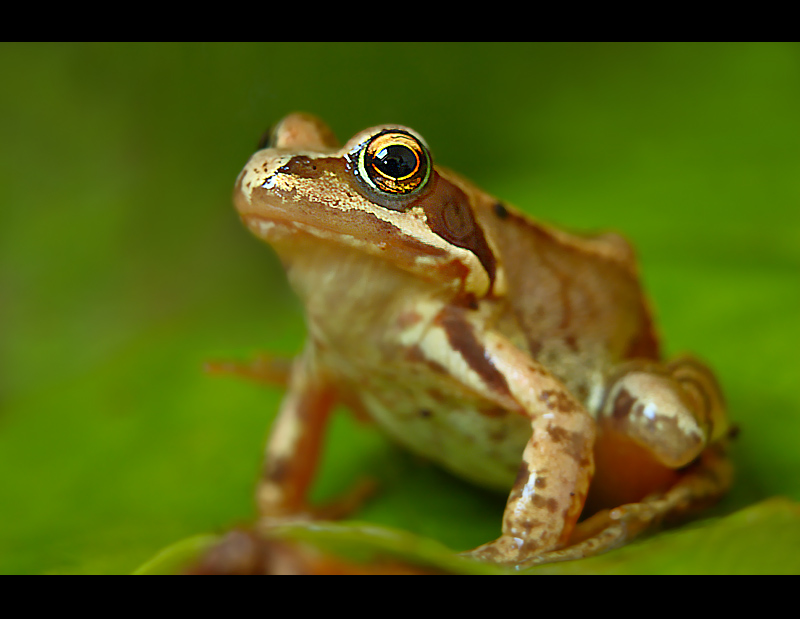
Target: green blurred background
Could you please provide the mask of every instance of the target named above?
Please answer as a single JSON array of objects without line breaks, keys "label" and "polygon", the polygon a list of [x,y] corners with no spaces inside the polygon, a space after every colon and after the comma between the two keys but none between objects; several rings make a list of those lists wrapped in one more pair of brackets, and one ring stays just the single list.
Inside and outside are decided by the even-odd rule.
[{"label": "green blurred background", "polygon": [[[425,136],[437,160],[537,217],[573,230],[617,229],[635,242],[669,354],[692,349],[717,369],[741,434],[733,452],[739,477],[731,494],[712,514],[725,515],[779,494],[800,500],[800,361],[800,46],[793,44],[541,44],[523,45],[225,44],[0,44],[0,573],[127,573],[169,543],[197,533],[219,531],[253,517],[252,493],[266,434],[282,393],[202,372],[202,362],[210,358],[246,357],[260,350],[295,353],[303,341],[303,318],[272,252],[244,231],[230,204],[231,185],[265,129],[289,112],[302,109],[323,116],[343,141],[366,126],[387,122],[407,124]],[[340,414],[334,421],[316,497],[334,496],[367,470],[380,478],[383,490],[357,517],[433,537],[458,550],[497,535],[504,498],[473,489],[394,447],[371,430]],[[795,504],[786,529],[755,523],[747,536],[762,535],[751,564],[767,571],[800,571],[775,548],[800,549]],[[630,571],[692,571],[691,552],[669,565],[657,558]]]}]

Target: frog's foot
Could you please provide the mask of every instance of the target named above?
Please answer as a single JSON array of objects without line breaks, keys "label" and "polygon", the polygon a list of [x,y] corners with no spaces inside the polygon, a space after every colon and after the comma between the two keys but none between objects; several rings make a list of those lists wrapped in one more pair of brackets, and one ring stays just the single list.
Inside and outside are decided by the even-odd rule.
[{"label": "frog's foot", "polygon": [[312,544],[284,538],[263,527],[258,527],[254,530],[236,529],[228,532],[195,562],[182,572],[188,575],[391,575],[440,573],[430,567],[409,563],[399,560],[373,558],[369,562],[356,561],[342,557]]},{"label": "frog's foot", "polygon": [[345,569],[348,565],[334,557],[326,555],[311,546],[276,537],[267,527],[256,527],[255,529],[239,528],[230,531],[223,536],[193,564],[183,571],[184,575],[303,575],[349,573]]},{"label": "frog's foot", "polygon": [[374,478],[364,477],[355,482],[348,491],[334,499],[318,506],[311,507],[311,512],[315,519],[322,520],[336,520],[344,518],[348,516],[359,509],[368,499],[374,495],[378,488],[378,483]]},{"label": "frog's foot", "polygon": [[544,563],[572,560],[593,556],[620,547],[647,530],[651,530],[663,522],[673,523],[715,503],[730,487],[732,480],[732,467],[722,447],[716,446],[705,451],[696,462],[683,471],[683,476],[678,483],[665,493],[651,495],[640,502],[625,505],[609,510],[602,510],[578,525],[570,538],[570,545],[564,548],[541,553],[517,564],[518,570]]},{"label": "frog's foot", "polygon": [[284,573],[280,567],[290,555],[282,544],[268,541],[253,531],[242,529],[235,529],[228,532],[195,562],[182,572],[186,575],[254,575]]},{"label": "frog's foot", "polygon": [[355,482],[346,492],[320,505],[312,505],[304,501],[300,504],[292,506],[288,509],[284,505],[261,502],[259,522],[268,526],[293,521],[326,520],[337,520],[345,518],[357,510],[370,498],[375,494],[378,488],[377,480],[367,477],[363,477]]},{"label": "frog's foot", "polygon": [[272,357],[266,354],[259,354],[251,362],[231,361],[210,361],[203,366],[208,373],[218,375],[234,375],[264,384],[282,386],[287,385],[293,362],[289,359]]}]

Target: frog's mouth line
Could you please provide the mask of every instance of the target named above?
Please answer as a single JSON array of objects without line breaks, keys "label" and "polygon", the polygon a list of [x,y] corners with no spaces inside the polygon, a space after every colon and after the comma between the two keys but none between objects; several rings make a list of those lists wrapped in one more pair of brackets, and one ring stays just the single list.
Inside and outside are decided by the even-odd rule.
[{"label": "frog's mouth line", "polygon": [[283,217],[270,217],[259,214],[244,214],[241,218],[250,231],[259,238],[267,242],[273,242],[303,234],[327,240],[332,240],[343,243],[346,238],[348,244],[354,244],[360,242],[366,244],[366,242],[355,237],[320,226],[307,224],[303,222]]},{"label": "frog's mouth line", "polygon": [[242,216],[243,221],[249,230],[259,238],[266,241],[272,240],[276,235],[289,234],[293,234],[296,228],[292,222],[288,222],[256,216]]},{"label": "frog's mouth line", "polygon": [[[368,254],[395,261],[398,255],[403,255],[405,251],[402,243],[396,241],[392,243],[386,242],[377,245],[368,239],[325,227],[283,217],[269,217],[262,215],[242,215],[242,219],[247,227],[254,235],[268,243],[275,244],[283,241],[296,242],[299,237],[313,238],[319,240],[331,242],[343,247],[347,247]],[[423,260],[429,260],[431,268],[435,266],[436,260],[440,255],[436,248],[428,248],[427,253],[418,257]]]}]

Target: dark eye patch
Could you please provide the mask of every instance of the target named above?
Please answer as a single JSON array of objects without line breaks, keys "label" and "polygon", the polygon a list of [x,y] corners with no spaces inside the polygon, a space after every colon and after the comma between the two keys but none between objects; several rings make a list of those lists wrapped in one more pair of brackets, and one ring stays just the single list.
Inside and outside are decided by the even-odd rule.
[{"label": "dark eye patch", "polygon": [[428,225],[432,231],[453,245],[469,250],[477,257],[486,271],[492,286],[496,273],[496,259],[486,240],[482,230],[475,220],[467,195],[459,188],[434,172],[431,182],[431,188],[424,196],[410,204],[409,207],[421,207],[425,212]]}]

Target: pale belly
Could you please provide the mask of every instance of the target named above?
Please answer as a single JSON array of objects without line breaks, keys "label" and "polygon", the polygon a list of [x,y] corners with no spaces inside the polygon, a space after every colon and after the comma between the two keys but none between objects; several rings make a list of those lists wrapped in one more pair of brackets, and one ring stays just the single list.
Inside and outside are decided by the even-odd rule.
[{"label": "pale belly", "polygon": [[369,388],[365,389],[363,382],[358,396],[366,411],[383,431],[410,450],[435,462],[463,479],[487,488],[508,491],[512,486],[520,465],[522,452],[531,434],[530,421],[518,414],[500,409],[491,404],[482,405],[478,398],[447,396],[440,386],[418,384],[413,388],[403,386],[398,380],[391,384],[371,376]]}]

